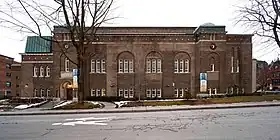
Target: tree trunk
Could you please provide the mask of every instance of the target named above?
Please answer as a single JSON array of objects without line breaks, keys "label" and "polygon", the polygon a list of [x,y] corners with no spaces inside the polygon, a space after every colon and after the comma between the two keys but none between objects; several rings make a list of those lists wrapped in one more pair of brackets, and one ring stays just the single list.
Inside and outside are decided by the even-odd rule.
[{"label": "tree trunk", "polygon": [[77,56],[78,66],[77,64],[78,74],[78,100],[81,104],[84,100],[84,74],[85,76],[84,69],[84,64],[83,60],[80,55],[79,53]]}]

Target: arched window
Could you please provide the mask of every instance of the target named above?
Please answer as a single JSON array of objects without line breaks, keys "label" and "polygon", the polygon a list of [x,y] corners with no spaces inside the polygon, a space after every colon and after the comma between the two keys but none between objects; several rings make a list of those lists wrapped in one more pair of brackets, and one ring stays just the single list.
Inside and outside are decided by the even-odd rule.
[{"label": "arched window", "polygon": [[38,77],[44,77],[44,69],[42,65],[40,68],[40,76]]},{"label": "arched window", "polygon": [[50,77],[50,71],[51,71],[48,65],[46,68],[46,77]]},{"label": "arched window", "polygon": [[33,77],[38,77],[38,69],[35,65],[33,68]]},{"label": "arched window", "polygon": [[162,73],[162,63],[160,54],[156,52],[152,52],[148,54],[146,58],[146,73]]},{"label": "arched window", "polygon": [[175,56],[174,61],[174,73],[189,73],[190,71],[190,58],[188,54],[186,53],[179,53]]},{"label": "arched window", "polygon": [[128,52],[123,52],[121,53],[120,53],[117,60],[118,60],[118,73],[134,73],[134,57],[132,53]]}]

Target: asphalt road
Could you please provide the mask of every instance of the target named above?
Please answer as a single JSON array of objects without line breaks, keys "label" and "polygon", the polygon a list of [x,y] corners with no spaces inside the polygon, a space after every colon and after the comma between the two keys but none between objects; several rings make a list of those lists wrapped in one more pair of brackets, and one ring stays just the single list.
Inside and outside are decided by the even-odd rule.
[{"label": "asphalt road", "polygon": [[207,110],[168,112],[129,113],[115,114],[92,114],[70,115],[60,115],[30,116],[14,116],[0,117],[0,140],[84,140],[173,140],[231,140],[280,140],[280,107],[267,107],[265,108],[253,108],[231,109]]}]

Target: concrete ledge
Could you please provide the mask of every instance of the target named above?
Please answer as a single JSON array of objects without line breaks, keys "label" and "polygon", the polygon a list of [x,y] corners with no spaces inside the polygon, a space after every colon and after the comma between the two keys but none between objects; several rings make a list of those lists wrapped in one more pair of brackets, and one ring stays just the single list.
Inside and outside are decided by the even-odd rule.
[{"label": "concrete ledge", "polygon": [[1,111],[0,116],[13,116],[32,115],[52,115],[71,114],[88,114],[107,113],[131,113],[136,112],[134,113],[141,112],[156,112],[171,111],[175,111],[194,110],[200,110],[217,109],[221,109],[240,108],[244,108],[263,107],[271,107],[280,106],[280,103],[268,103],[266,104],[258,104],[238,105],[233,105],[213,106],[201,106],[181,107],[180,106],[174,107],[158,107],[152,108],[147,107],[131,108],[110,109],[90,110],[74,110],[54,111],[46,111],[26,112],[2,112]]}]

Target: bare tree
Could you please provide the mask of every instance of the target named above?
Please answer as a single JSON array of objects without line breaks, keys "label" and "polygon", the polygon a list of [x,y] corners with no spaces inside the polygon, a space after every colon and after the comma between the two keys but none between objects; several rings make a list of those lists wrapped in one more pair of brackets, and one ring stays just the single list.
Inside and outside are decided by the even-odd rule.
[{"label": "bare tree", "polygon": [[[84,80],[86,71],[85,66],[89,55],[86,51],[89,45],[96,41],[96,33],[98,28],[104,23],[110,20],[115,19],[108,16],[112,9],[113,0],[46,0],[9,0],[9,2],[7,1],[5,6],[0,8],[0,25],[20,32],[33,34],[37,35],[46,40],[48,40],[53,42],[60,47],[61,51],[65,57],[69,59],[69,61],[76,65],[78,71],[78,101],[83,102],[85,98],[85,87]],[[51,35],[54,35],[53,27],[58,26],[65,30],[71,41],[71,45],[75,47],[76,53],[76,59],[71,59],[67,54],[60,40],[55,37],[50,38],[46,38],[43,34],[46,30],[50,31]]]},{"label": "bare tree", "polygon": [[277,43],[278,47],[280,47],[279,33],[280,25],[279,19],[280,14],[280,10],[279,8],[280,4],[280,0],[245,0],[245,5],[243,6],[238,6],[237,14],[238,12],[238,14],[236,18],[237,24],[240,24],[248,29],[253,30],[256,35],[267,38],[268,39],[264,42],[268,42],[272,41]]}]

